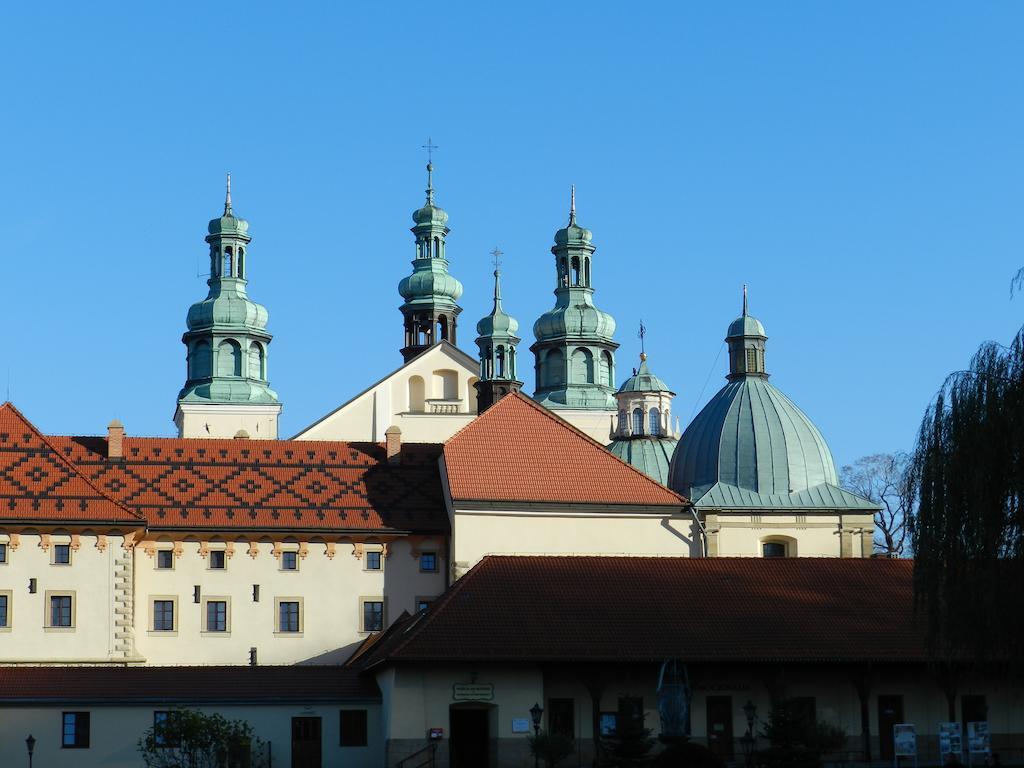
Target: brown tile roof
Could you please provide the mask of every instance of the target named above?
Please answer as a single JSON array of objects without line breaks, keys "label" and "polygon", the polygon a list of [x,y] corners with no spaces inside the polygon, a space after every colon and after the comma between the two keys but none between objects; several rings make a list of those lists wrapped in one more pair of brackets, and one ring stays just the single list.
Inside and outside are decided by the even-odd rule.
[{"label": "brown tile roof", "polygon": [[280,702],[307,702],[380,701],[380,693],[373,678],[343,666],[190,666],[162,667],[64,666],[0,667],[0,706],[19,706],[31,703],[58,705],[79,704],[191,704],[243,702],[257,704],[272,704]]},{"label": "brown tile roof", "polygon": [[0,405],[0,520],[32,521],[77,522],[142,525],[141,518],[104,494],[78,471],[73,464],[9,402]]},{"label": "brown tile roof", "polygon": [[456,500],[651,505],[680,507],[686,503],[684,499],[613,455],[602,446],[548,410],[523,395],[516,393],[505,397],[449,439],[443,448],[452,498]]},{"label": "brown tile roof", "polygon": [[317,441],[150,438],[123,438],[123,461],[109,461],[106,456],[106,439],[93,437],[51,437],[52,444],[96,486],[128,508],[144,515],[151,528],[190,528],[316,529],[336,531],[395,530],[444,533],[448,525],[438,466],[440,445],[404,443],[400,465],[388,464],[384,447],[378,444]]},{"label": "brown tile roof", "polygon": [[793,661],[921,661],[927,658],[923,633],[913,620],[912,561],[872,559],[649,558],[633,557],[518,557],[488,556],[433,603],[420,621],[389,632],[355,664],[366,667],[390,661],[656,661],[675,657],[694,662]]}]

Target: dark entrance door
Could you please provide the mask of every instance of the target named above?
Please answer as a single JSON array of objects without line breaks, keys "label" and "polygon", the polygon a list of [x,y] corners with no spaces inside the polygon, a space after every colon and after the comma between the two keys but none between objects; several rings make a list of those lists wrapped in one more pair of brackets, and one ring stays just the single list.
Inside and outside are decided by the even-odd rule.
[{"label": "dark entrance door", "polygon": [[321,741],[321,717],[292,717],[292,731],[291,762],[292,768],[321,768],[322,764]]},{"label": "dark entrance door", "polygon": [[880,758],[891,761],[894,757],[894,738],[893,725],[904,722],[903,703],[903,697],[898,695],[878,695],[878,711]]},{"label": "dark entrance door", "polygon": [[549,731],[553,734],[564,736],[570,739],[575,739],[574,704],[574,699],[553,698],[548,700],[548,717]]},{"label": "dark entrance door", "polygon": [[717,755],[727,760],[731,759],[734,754],[732,701],[730,696],[707,696],[706,701],[707,719],[707,739],[709,749]]},{"label": "dark entrance door", "polygon": [[452,707],[450,711],[450,742],[451,768],[489,768],[489,711],[485,709],[459,709]]}]

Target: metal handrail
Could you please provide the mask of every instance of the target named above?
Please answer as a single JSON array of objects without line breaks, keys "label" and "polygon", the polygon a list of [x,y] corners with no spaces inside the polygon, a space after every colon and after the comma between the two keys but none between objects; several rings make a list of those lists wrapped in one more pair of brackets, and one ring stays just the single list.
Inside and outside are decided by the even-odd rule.
[{"label": "metal handrail", "polygon": [[[396,764],[396,768],[435,768],[437,743],[436,741],[430,741],[425,747],[405,757]],[[411,764],[411,760],[423,758],[422,762]]]}]

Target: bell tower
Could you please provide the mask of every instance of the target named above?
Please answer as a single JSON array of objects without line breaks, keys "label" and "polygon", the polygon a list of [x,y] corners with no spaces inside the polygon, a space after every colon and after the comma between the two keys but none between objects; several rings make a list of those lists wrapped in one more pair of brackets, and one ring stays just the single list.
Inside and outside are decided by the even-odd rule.
[{"label": "bell tower", "polygon": [[278,418],[282,408],[276,393],[268,386],[267,355],[272,336],[267,330],[268,313],[265,307],[252,301],[247,295],[250,237],[247,222],[234,214],[231,196],[231,181],[229,173],[223,215],[210,221],[206,238],[210,251],[209,293],[205,299],[192,305],[187,316],[187,330],[182,339],[187,349],[187,372],[185,385],[179,394],[174,419],[180,437],[233,438],[244,432],[250,438],[276,439],[278,434]]},{"label": "bell tower", "polygon": [[[433,165],[429,160],[426,167],[428,179],[425,204],[413,213],[414,226],[410,229],[415,237],[415,255],[412,274],[402,279],[398,289],[405,302],[400,307],[404,321],[404,344],[401,351],[405,363],[444,339],[453,344],[457,344],[457,318],[462,309],[456,302],[463,292],[463,285],[448,272],[446,238],[450,230],[447,226],[448,214],[435,204],[435,193],[432,182]],[[431,151],[436,148],[428,141],[427,149]]]},{"label": "bell tower", "polygon": [[518,329],[518,321],[503,311],[500,282],[500,250],[496,247],[492,253],[495,265],[494,276],[494,301],[491,313],[477,322],[478,344],[480,361],[480,378],[475,384],[478,394],[478,413],[482,413],[505,395],[521,390],[523,383],[517,377],[517,345],[522,340],[515,335]]}]

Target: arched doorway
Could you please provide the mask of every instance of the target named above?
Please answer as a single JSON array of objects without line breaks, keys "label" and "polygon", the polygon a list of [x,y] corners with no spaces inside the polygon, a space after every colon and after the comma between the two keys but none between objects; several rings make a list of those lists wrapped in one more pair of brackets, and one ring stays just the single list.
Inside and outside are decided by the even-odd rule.
[{"label": "arched doorway", "polygon": [[488,768],[493,764],[492,747],[494,743],[491,730],[496,730],[496,723],[491,722],[495,709],[492,705],[475,703],[450,704],[449,716],[450,734],[449,742],[450,768]]}]

